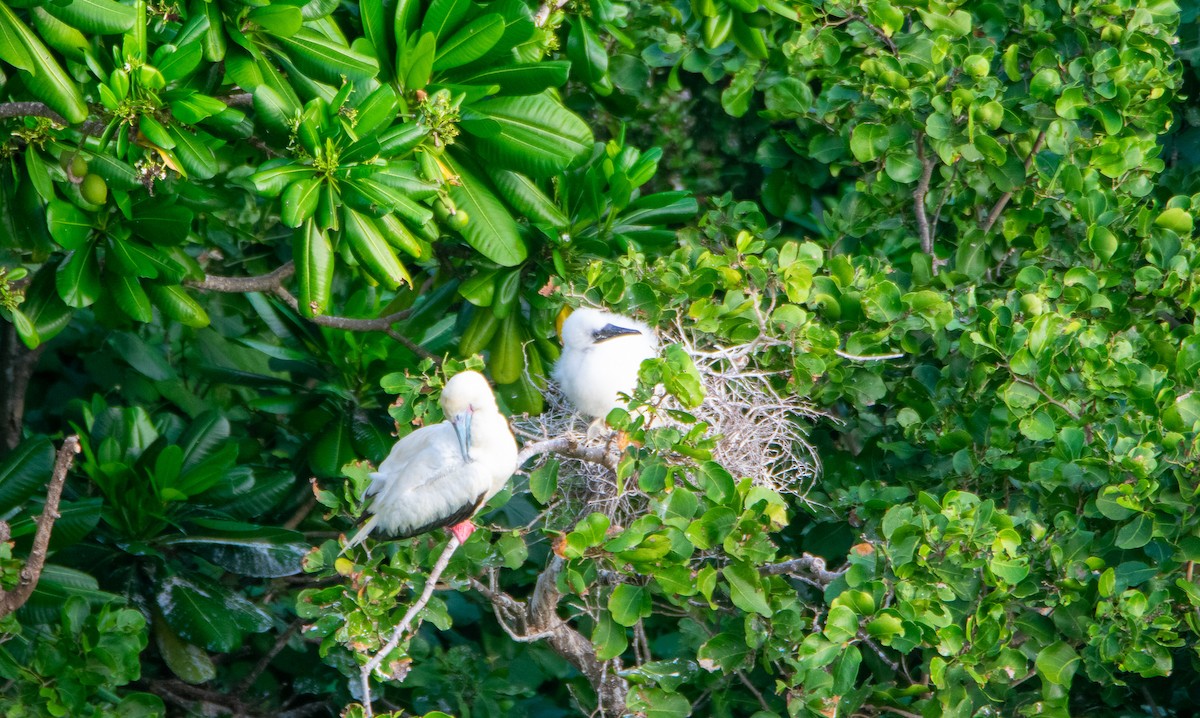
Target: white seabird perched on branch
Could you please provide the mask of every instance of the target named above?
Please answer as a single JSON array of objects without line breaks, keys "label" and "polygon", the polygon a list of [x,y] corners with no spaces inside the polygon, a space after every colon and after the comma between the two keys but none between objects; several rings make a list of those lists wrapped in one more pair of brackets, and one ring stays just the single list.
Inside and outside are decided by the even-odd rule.
[{"label": "white seabird perched on branch", "polygon": [[595,419],[589,431],[589,438],[593,438],[610,410],[626,405],[620,394],[632,395],[637,386],[639,369],[643,361],[657,355],[657,339],[652,329],[644,323],[625,316],[588,308],[580,308],[571,313],[562,325],[563,351],[552,373],[566,396],[580,412]]},{"label": "white seabird perched on branch", "polygon": [[490,498],[503,489],[516,470],[517,445],[505,417],[499,412],[493,392],[486,379],[479,372],[467,371],[455,375],[447,383],[439,399],[446,420],[417,430],[399,440],[371,478],[366,494],[375,497],[368,510],[373,515],[346,545],[348,549],[364,540],[370,532],[377,529],[396,538],[407,538],[444,526],[463,544],[475,528],[470,519]]}]

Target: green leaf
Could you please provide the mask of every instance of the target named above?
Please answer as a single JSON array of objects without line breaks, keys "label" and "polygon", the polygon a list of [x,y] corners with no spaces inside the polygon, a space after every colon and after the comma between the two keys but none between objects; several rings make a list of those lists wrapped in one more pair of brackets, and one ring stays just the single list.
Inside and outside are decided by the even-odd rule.
[{"label": "green leaf", "polygon": [[625,628],[615,622],[609,612],[601,612],[600,617],[595,626],[592,636],[592,642],[596,649],[596,658],[602,661],[610,660],[623,654],[628,646],[628,640]]},{"label": "green leaf", "polygon": [[1080,658],[1073,647],[1064,641],[1058,641],[1041,650],[1038,654],[1035,663],[1037,672],[1043,679],[1052,684],[1065,687],[1069,687],[1080,662]]},{"label": "green leaf", "polygon": [[235,574],[263,578],[274,578],[298,574],[301,570],[301,561],[310,549],[308,541],[298,532],[272,527],[264,527],[227,521],[205,521],[185,535],[162,537],[161,542],[167,545],[182,547]]},{"label": "green leaf", "polygon": [[1181,235],[1187,235],[1193,230],[1193,220],[1191,215],[1186,211],[1177,207],[1170,207],[1162,212],[1155,220],[1155,225],[1161,227],[1171,230]]},{"label": "green leaf", "polygon": [[76,250],[83,246],[89,239],[93,228],[91,218],[73,205],[61,200],[55,199],[49,202],[46,217],[47,225],[51,235],[57,243],[67,250]]},{"label": "green leaf", "polygon": [[150,297],[152,301],[168,318],[190,327],[201,328],[208,326],[209,318],[206,311],[187,292],[184,288],[178,285],[162,285],[147,283],[142,287]]},{"label": "green leaf", "polygon": [[98,240],[92,240],[71,253],[58,270],[56,281],[59,294],[67,305],[78,308],[91,305],[99,297],[101,289],[99,261],[97,255]]},{"label": "green leaf", "polygon": [[559,463],[554,460],[549,460],[530,473],[529,482],[531,493],[536,501],[543,505],[547,504],[558,488],[558,475]]},{"label": "green leaf", "polygon": [[466,133],[482,132],[480,120],[499,125],[499,131],[475,135],[473,143],[484,160],[535,177],[546,177],[564,171],[573,160],[592,148],[591,130],[583,120],[546,94],[520,97],[499,97],[473,104],[460,125]]},{"label": "green leaf", "polygon": [[751,652],[744,639],[732,633],[721,633],[711,638],[702,645],[697,652],[697,661],[704,670],[713,671],[717,669],[727,673],[743,669],[747,666]]},{"label": "green leaf", "polygon": [[233,592],[221,585],[204,579],[170,576],[163,581],[155,598],[169,626],[182,638],[189,642],[212,651],[227,653],[240,646],[245,633],[256,633],[266,631],[271,625],[270,617],[240,594]]},{"label": "green leaf", "polygon": [[425,14],[421,27],[421,33],[430,33],[438,40],[445,37],[457,27],[466,16],[472,5],[470,0],[433,0]]},{"label": "green leaf", "polygon": [[17,18],[7,6],[0,3],[0,60],[27,72],[36,72],[36,66],[24,39],[29,32],[28,28]]},{"label": "green leaf", "polygon": [[548,89],[562,86],[567,80],[572,62],[558,60],[515,64],[486,69],[461,79],[462,84],[481,86],[498,86],[498,95],[533,95],[541,93]]},{"label": "green leaf", "polygon": [[295,262],[298,291],[298,309],[302,316],[309,317],[325,314],[329,306],[331,296],[334,265],[334,255],[328,238],[325,233],[317,229],[315,222],[309,220],[301,230],[293,235],[293,261]]},{"label": "green leaf", "polygon": [[379,68],[375,58],[358,52],[338,43],[306,26],[293,35],[286,37],[276,37],[277,41],[289,51],[288,55],[300,70],[318,80],[337,86],[341,85],[343,75],[351,80],[360,81],[374,77]]},{"label": "green leaf", "polygon": [[494,47],[504,33],[505,23],[502,15],[490,13],[477,18],[438,44],[437,52],[433,65],[435,72],[462,66],[480,58]]},{"label": "green leaf", "polygon": [[167,666],[175,675],[186,683],[197,684],[206,682],[216,677],[216,668],[208,654],[202,649],[183,640],[161,619],[155,619],[154,630],[157,648]]},{"label": "green leaf", "polygon": [[613,591],[609,598],[607,605],[614,621],[622,626],[630,627],[635,625],[640,619],[652,615],[652,602],[650,592],[646,587],[628,584],[620,584]]},{"label": "green leaf", "polygon": [[841,644],[849,641],[858,635],[859,628],[859,616],[850,607],[843,604],[839,604],[832,607],[826,617],[823,633],[828,640],[836,644]]},{"label": "green leaf", "polygon": [[46,11],[70,25],[86,33],[95,34],[117,34],[130,32],[136,20],[136,14],[133,7],[111,0],[71,0],[63,3],[48,2],[41,5]]},{"label": "green leaf", "polygon": [[600,40],[597,32],[591,21],[581,16],[574,16],[571,21],[567,44],[567,53],[571,62],[570,69],[572,75],[585,84],[595,88],[608,88],[603,94],[608,94],[612,87],[608,77],[609,58],[604,45]]},{"label": "green leaf", "polygon": [[722,569],[721,573],[729,584],[730,592],[730,597],[735,606],[746,611],[769,617],[774,613],[764,592],[761,578],[753,566],[746,562],[741,561],[731,564]]},{"label": "green leaf", "polygon": [[1153,536],[1154,523],[1151,516],[1144,514],[1139,514],[1117,532],[1116,544],[1119,548],[1127,550],[1138,549],[1148,544]]},{"label": "green leaf", "polygon": [[876,123],[858,123],[852,132],[850,143],[851,152],[858,161],[865,162],[877,159],[888,147],[889,133],[887,127]]},{"label": "green leaf", "polygon": [[916,181],[920,178],[923,167],[919,159],[911,152],[893,152],[888,154],[885,163],[885,170],[888,176],[896,182],[905,183],[911,183]]},{"label": "green leaf", "polygon": [[348,241],[351,250],[361,265],[378,281],[388,289],[395,289],[403,283],[411,285],[412,281],[404,267],[398,260],[394,251],[384,238],[377,225],[370,218],[347,207],[344,211],[343,237]]},{"label": "green leaf", "polygon": [[468,212],[471,221],[460,231],[468,243],[485,257],[503,266],[515,266],[524,261],[527,255],[526,245],[520,234],[519,229],[512,217],[473,168],[469,169],[467,164],[447,154],[442,158],[460,178],[460,184],[449,186],[449,193],[458,208]]},{"label": "green leaf", "polygon": [[321,186],[326,180],[319,177],[310,177],[292,182],[283,192],[281,200],[280,221],[287,226],[296,228],[310,220],[316,210],[320,194]]},{"label": "green leaf", "polygon": [[536,225],[542,225],[557,231],[565,230],[569,221],[562,211],[534,182],[524,175],[507,170],[487,168],[488,175],[500,196],[510,205]]},{"label": "green leaf", "polygon": [[5,454],[0,465],[0,515],[7,515],[22,504],[27,499],[46,485],[50,478],[56,451],[46,437],[37,436],[27,439]]}]

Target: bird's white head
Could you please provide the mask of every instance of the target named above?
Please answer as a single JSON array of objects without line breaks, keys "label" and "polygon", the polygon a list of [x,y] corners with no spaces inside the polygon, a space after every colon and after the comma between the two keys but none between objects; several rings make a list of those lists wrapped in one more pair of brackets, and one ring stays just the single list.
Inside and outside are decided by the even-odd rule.
[{"label": "bird's white head", "polygon": [[471,427],[474,414],[479,411],[497,412],[498,408],[493,392],[487,381],[480,373],[472,371],[458,373],[448,381],[442,393],[439,401],[444,414],[455,430],[464,461],[470,461],[471,435]]},{"label": "bird's white head", "polygon": [[576,310],[567,317],[562,326],[562,339],[564,348],[584,349],[619,337],[640,335],[653,342],[653,335],[650,329],[642,322],[620,315],[585,307]]}]

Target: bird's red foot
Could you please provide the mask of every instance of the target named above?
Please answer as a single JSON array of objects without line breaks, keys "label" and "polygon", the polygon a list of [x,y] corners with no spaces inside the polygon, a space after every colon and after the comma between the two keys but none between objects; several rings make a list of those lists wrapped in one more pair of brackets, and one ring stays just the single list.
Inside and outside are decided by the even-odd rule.
[{"label": "bird's red foot", "polygon": [[476,529],[471,521],[464,521],[448,527],[448,531],[458,540],[460,544],[465,544],[467,540]]}]

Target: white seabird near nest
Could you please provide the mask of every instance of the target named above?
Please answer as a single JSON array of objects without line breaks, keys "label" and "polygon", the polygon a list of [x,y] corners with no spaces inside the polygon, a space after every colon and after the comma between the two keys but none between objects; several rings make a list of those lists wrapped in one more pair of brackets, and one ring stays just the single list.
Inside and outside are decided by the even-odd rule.
[{"label": "white seabird near nest", "polygon": [[505,417],[499,412],[492,389],[485,378],[476,371],[458,373],[448,381],[439,400],[446,420],[417,430],[399,440],[371,478],[366,494],[375,497],[368,510],[372,515],[346,545],[346,550],[363,541],[370,532],[377,529],[396,538],[407,538],[444,526],[463,544],[475,529],[470,519],[490,498],[503,489],[516,470],[517,446]]},{"label": "white seabird near nest", "polygon": [[657,339],[652,329],[644,323],[624,316],[589,308],[580,308],[571,313],[562,325],[563,351],[551,374],[578,411],[594,419],[588,433],[589,438],[595,438],[610,410],[626,405],[620,394],[632,395],[637,386],[639,369],[643,361],[657,355]]}]

